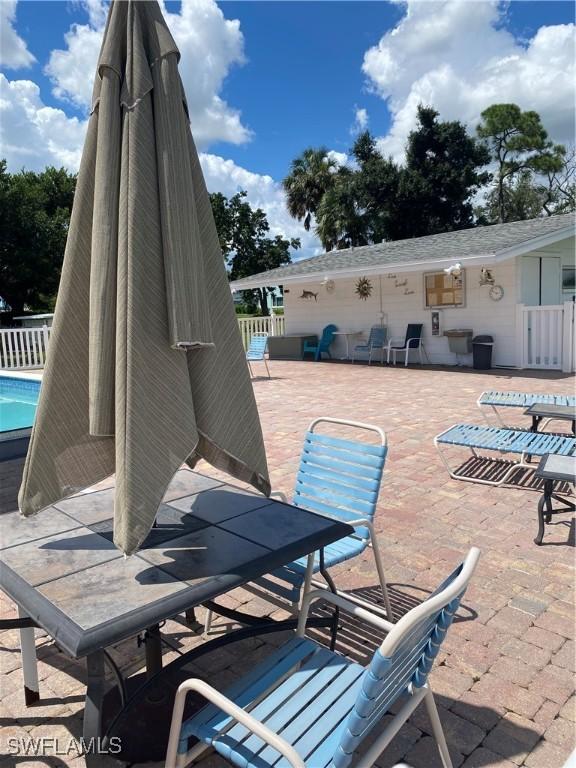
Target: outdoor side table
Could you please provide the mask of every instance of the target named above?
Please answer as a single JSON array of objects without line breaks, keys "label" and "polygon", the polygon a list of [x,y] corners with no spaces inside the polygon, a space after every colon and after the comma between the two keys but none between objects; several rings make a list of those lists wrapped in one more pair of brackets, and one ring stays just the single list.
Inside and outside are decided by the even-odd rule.
[{"label": "outdoor side table", "polygon": [[[576,456],[562,456],[551,454],[543,456],[535,472],[535,476],[544,480],[544,492],[538,504],[538,520],[539,524],[538,533],[534,541],[538,545],[542,544],[546,523],[551,523],[553,515],[564,513],[575,510],[576,505],[564,498],[564,493],[555,492],[555,484],[563,482],[574,486],[576,479]],[[553,508],[552,500],[558,501],[564,506]]]},{"label": "outdoor side table", "polygon": [[541,422],[546,419],[567,421],[571,422],[572,429],[572,433],[576,435],[576,409],[570,406],[540,403],[535,403],[524,411],[524,415],[532,416],[532,422],[531,431],[537,432]]},{"label": "outdoor side table", "polygon": [[[23,518],[16,512],[2,515],[3,533],[0,555],[0,587],[18,604],[21,617],[26,616],[32,621],[26,626],[41,626],[67,654],[75,658],[86,657],[88,675],[84,719],[84,738],[88,741],[101,735],[105,663],[111,666],[122,690],[122,677],[105,649],[120,641],[147,632],[146,655],[154,673],[161,664],[159,623],[271,572],[354,532],[348,524],[243,490],[190,470],[178,471],[158,510],[157,521],[140,551],[126,559],[112,542],[114,487],[82,494],[64,500],[32,518]],[[34,665],[33,629],[22,629],[23,672],[30,671],[30,653]]]},{"label": "outdoor side table", "polygon": [[340,336],[344,337],[346,345],[346,357],[341,359],[350,360],[350,352],[349,347],[351,338],[358,337],[362,335],[362,331],[337,331],[332,335],[336,336]]}]

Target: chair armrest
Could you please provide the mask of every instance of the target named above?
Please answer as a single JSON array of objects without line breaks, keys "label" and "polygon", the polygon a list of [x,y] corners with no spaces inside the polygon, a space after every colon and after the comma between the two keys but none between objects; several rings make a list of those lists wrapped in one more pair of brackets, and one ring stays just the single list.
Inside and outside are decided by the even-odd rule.
[{"label": "chair armrest", "polygon": [[306,768],[304,762],[293,747],[269,728],[217,690],[205,682],[196,678],[190,678],[182,683],[178,689],[175,702],[166,761],[166,768],[175,768],[178,744],[185,699],[188,692],[194,691],[256,735],[276,750],[295,768]]},{"label": "chair armrest", "polygon": [[343,597],[327,590],[319,589],[307,593],[303,599],[299,614],[298,622],[297,635],[303,637],[305,633],[306,622],[311,603],[318,599],[322,599],[329,602],[374,626],[386,632],[390,632],[396,625],[351,602]]},{"label": "chair armrest", "polygon": [[414,348],[416,348],[420,345],[422,341],[421,337],[414,337],[407,340],[406,345],[409,349],[411,347],[412,343],[413,342],[417,342],[414,346]]},{"label": "chair armrest", "polygon": [[269,498],[272,498],[277,497],[281,502],[285,503],[289,503],[287,497],[285,493],[281,491],[272,491],[270,494]]},{"label": "chair armrest", "polygon": [[404,338],[392,338],[390,339],[389,339],[386,345],[386,347],[391,348],[393,344],[404,343]]}]

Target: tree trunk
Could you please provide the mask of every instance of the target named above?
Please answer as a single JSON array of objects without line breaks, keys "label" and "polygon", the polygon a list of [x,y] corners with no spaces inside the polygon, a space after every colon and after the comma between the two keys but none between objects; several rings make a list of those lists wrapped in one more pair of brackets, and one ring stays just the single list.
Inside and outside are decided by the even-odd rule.
[{"label": "tree trunk", "polygon": [[268,307],[267,298],[268,293],[266,287],[257,289],[261,310],[262,316],[269,316],[270,312]]}]

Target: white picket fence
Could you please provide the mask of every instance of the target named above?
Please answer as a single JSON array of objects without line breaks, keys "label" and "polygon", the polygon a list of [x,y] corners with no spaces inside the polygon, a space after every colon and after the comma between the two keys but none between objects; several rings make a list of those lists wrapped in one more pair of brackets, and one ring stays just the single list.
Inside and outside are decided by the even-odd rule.
[{"label": "white picket fence", "polygon": [[[47,326],[34,328],[0,329],[0,369],[10,370],[43,368],[45,364],[47,351],[51,328]],[[275,315],[268,317],[242,318],[238,320],[244,346],[248,347],[251,336],[255,333],[267,333],[272,336],[283,334],[285,326],[284,317]]]},{"label": "white picket fence", "polygon": [[45,364],[47,351],[51,328],[47,326],[29,328],[7,329],[0,329],[0,369],[14,370],[19,369],[34,369],[43,368]]},{"label": "white picket fence", "polygon": [[248,348],[251,336],[255,333],[266,333],[271,336],[283,335],[285,327],[285,320],[284,316],[278,316],[274,315],[267,317],[238,318],[238,321],[245,350]]}]

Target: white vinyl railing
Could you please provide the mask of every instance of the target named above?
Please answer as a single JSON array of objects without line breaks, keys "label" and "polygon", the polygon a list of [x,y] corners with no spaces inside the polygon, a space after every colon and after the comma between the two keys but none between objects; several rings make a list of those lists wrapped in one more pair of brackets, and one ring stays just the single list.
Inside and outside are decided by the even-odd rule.
[{"label": "white vinyl railing", "polygon": [[32,369],[43,368],[45,364],[48,344],[51,328],[47,326],[41,327],[10,329],[0,329],[0,369]]},{"label": "white vinyl railing", "polygon": [[[47,351],[51,328],[47,326],[35,328],[0,329],[0,369],[16,370],[21,369],[34,369],[43,368],[45,364]],[[242,318],[238,320],[244,346],[247,350],[251,336],[255,333],[267,333],[272,336],[283,334],[285,326],[284,317],[275,315],[268,317]]]},{"label": "white vinyl railing", "polygon": [[245,349],[248,348],[251,336],[255,333],[267,333],[271,336],[283,335],[285,327],[285,320],[284,316],[279,316],[273,315],[268,317],[262,317],[240,318],[238,321]]},{"label": "white vinyl railing", "polygon": [[565,307],[561,305],[545,305],[543,306],[521,306],[522,356],[521,367],[537,369],[555,369],[559,370],[563,369],[564,334],[565,330],[564,319]]}]

